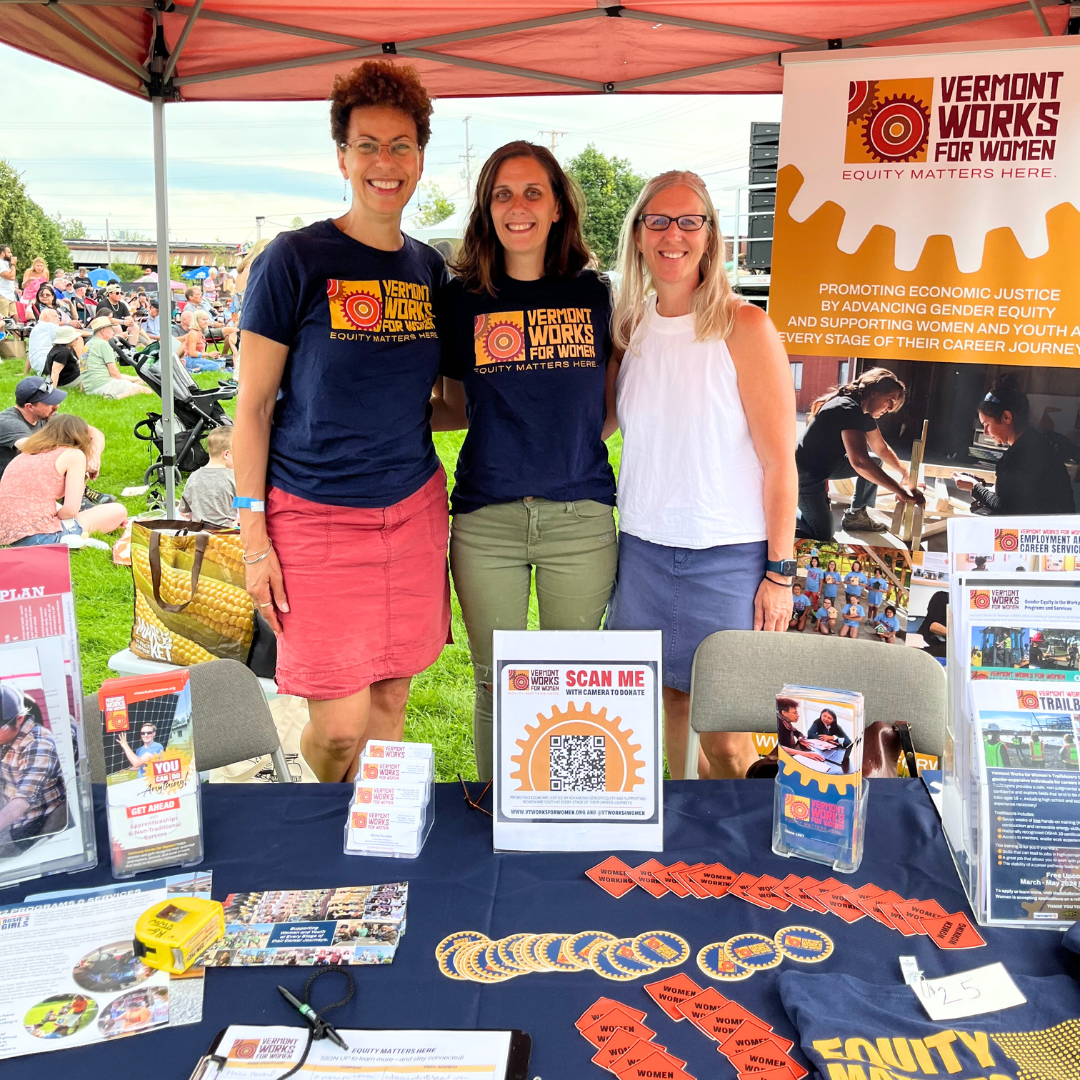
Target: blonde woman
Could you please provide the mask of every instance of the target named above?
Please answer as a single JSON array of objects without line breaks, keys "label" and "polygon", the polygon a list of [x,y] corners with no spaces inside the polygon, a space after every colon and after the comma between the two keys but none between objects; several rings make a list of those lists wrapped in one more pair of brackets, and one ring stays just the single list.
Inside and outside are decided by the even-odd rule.
[{"label": "blonde woman", "polygon": [[[618,494],[621,532],[617,583],[605,626],[613,630],[662,630],[666,752],[672,777],[684,776],[691,668],[696,648],[707,635],[723,629],[786,631],[792,613],[793,541],[797,498],[794,391],[785,352],[766,313],[734,296],[724,269],[724,243],[715,209],[702,179],[691,172],[667,172],[648,182],[623,224],[619,260],[622,283],[613,316],[613,339],[625,352],[616,374],[616,409],[624,440]],[[756,757],[750,735],[702,734],[699,776],[742,776]]]},{"label": "blonde woman", "polygon": [[39,287],[50,280],[49,269],[43,257],[38,256],[24,272],[22,280],[22,299],[24,303],[29,304],[36,300]]},{"label": "blonde woman", "polygon": [[0,545],[32,546],[62,543],[64,536],[111,532],[121,526],[126,518],[126,508],[119,501],[80,510],[86,485],[88,459],[95,456],[94,431],[81,417],[56,413],[43,428],[22,442],[19,454],[9,463],[0,479]]}]

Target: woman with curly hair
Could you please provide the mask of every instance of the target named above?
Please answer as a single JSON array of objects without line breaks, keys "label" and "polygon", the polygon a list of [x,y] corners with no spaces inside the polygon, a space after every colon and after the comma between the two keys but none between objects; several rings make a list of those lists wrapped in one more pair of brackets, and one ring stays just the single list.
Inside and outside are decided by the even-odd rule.
[{"label": "woman with curly hair", "polygon": [[421,178],[433,107],[414,69],[372,60],[335,79],[329,118],[339,170],[351,192],[351,205],[342,216],[278,235],[252,265],[242,313],[243,354],[234,432],[234,458],[248,589],[278,637],[277,683],[283,692],[308,698],[310,721],[300,741],[303,754],[321,781],[351,780],[367,738],[401,739],[411,678],[434,662],[447,638],[451,610],[446,563],[449,522],[446,479],[435,452],[429,421],[429,399],[438,374],[440,356],[432,305],[447,276],[439,253],[401,233],[401,215]]},{"label": "woman with curly hair", "polygon": [[450,563],[468,634],[475,681],[474,748],[480,780],[492,776],[492,632],[526,628],[534,572],[541,630],[598,630],[612,589],[617,561],[614,477],[603,437],[615,429],[613,400],[607,404],[611,304],[606,280],[589,268],[590,253],[580,233],[583,203],[579,191],[547,148],[519,140],[497,149],[483,167],[452,281],[445,291],[439,328],[443,344],[443,397],[433,399],[435,429],[468,428],[456,469]]}]

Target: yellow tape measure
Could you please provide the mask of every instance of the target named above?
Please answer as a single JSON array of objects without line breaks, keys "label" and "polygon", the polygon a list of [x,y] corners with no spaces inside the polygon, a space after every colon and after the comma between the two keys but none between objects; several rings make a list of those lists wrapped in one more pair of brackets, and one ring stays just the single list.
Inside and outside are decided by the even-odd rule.
[{"label": "yellow tape measure", "polygon": [[225,924],[222,904],[216,901],[184,896],[176,896],[153,906],[139,916],[135,929],[134,952],[147,966],[176,974],[183,973],[215,942],[224,936]]}]

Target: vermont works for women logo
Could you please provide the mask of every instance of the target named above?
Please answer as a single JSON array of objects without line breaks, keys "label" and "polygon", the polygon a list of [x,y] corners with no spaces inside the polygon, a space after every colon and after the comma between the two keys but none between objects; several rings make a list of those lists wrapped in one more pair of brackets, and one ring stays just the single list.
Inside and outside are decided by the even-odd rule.
[{"label": "vermont works for women logo", "polygon": [[894,80],[862,80],[849,82],[845,162],[859,164],[911,162],[926,162],[931,123],[931,108],[934,81],[931,77]]}]

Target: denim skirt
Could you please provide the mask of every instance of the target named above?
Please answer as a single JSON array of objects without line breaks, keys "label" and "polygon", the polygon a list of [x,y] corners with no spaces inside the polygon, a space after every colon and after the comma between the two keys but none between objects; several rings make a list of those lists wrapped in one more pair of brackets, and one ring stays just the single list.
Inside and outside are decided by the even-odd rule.
[{"label": "denim skirt", "polygon": [[620,535],[617,579],[605,622],[605,630],[661,630],[663,635],[663,685],[689,693],[693,657],[702,640],[718,630],[753,630],[755,595],[766,570],[767,546],[765,541],[724,545],[703,549],[674,548],[649,542],[622,531]]}]

